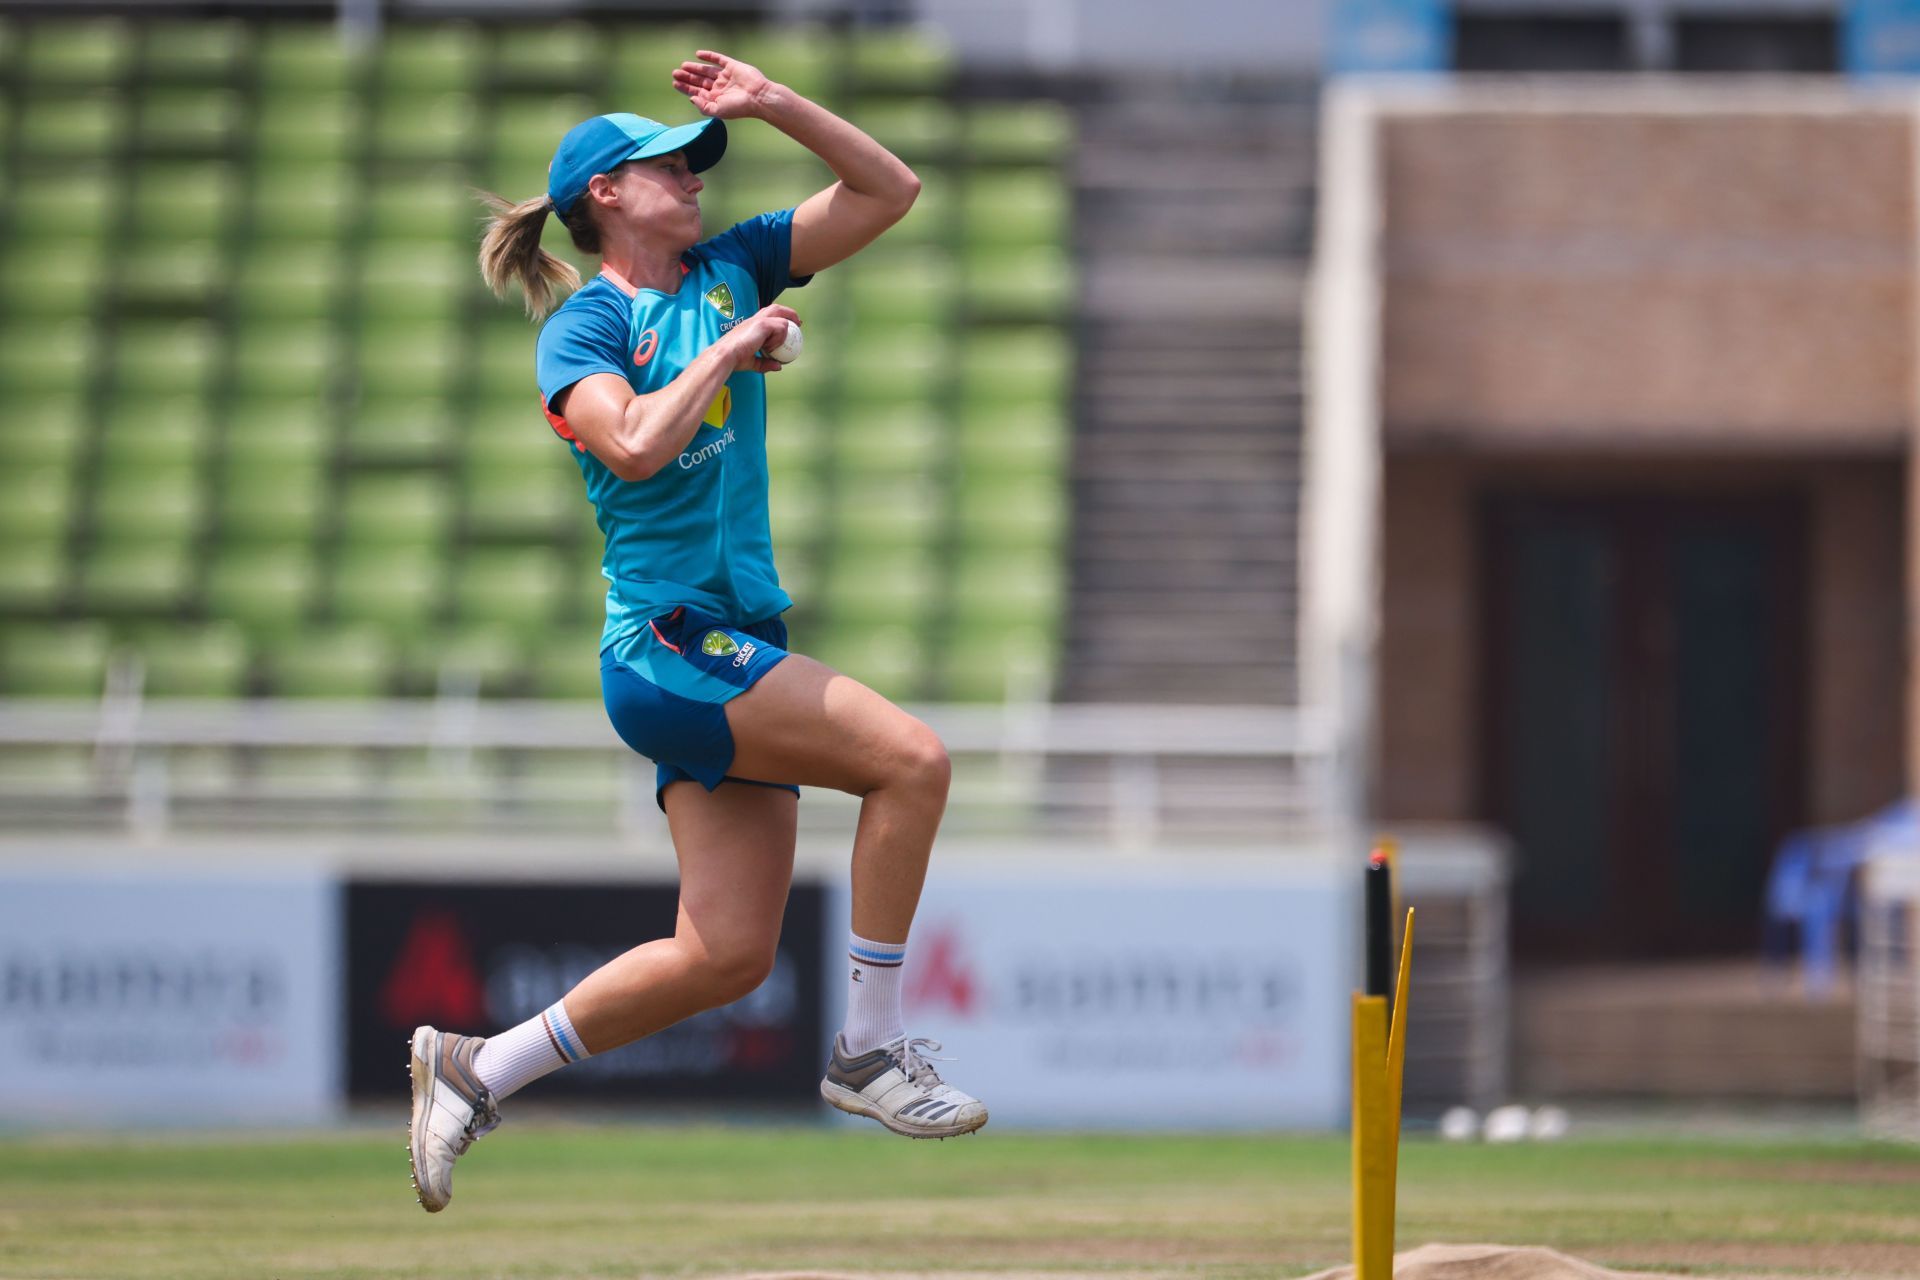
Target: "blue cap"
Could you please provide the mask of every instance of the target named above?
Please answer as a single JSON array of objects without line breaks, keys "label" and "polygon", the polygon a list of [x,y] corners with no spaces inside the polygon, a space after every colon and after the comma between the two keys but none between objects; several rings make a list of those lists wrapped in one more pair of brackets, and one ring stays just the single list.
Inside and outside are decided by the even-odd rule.
[{"label": "blue cap", "polygon": [[726,129],[720,118],[707,118],[683,126],[670,126],[628,112],[596,116],[573,127],[563,138],[549,166],[549,200],[564,217],[585,192],[592,177],[607,172],[626,160],[652,157],[685,150],[690,170],[700,172],[718,162],[726,147]]}]

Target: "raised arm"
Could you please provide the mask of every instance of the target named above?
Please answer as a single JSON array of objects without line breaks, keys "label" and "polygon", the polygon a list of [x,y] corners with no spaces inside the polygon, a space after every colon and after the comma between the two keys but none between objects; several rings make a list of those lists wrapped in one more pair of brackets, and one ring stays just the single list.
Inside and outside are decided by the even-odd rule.
[{"label": "raised arm", "polygon": [[773,303],[708,347],[663,389],[643,395],[635,394],[625,379],[612,373],[592,373],[564,391],[548,409],[564,418],[575,439],[623,481],[638,481],[650,478],[684,450],[698,430],[706,412],[727,377],[737,370],[776,372],[782,366],[758,353],[786,337],[785,321],[799,318],[790,308]]},{"label": "raised arm", "polygon": [[697,61],[685,62],[673,74],[674,84],[705,116],[763,119],[818,155],[839,180],[798,205],[793,220],[790,273],[801,277],[841,262],[868,244],[907,214],[920,190],[920,180],[907,165],[856,126],[766,76],[752,66],[711,50],[698,50]]}]

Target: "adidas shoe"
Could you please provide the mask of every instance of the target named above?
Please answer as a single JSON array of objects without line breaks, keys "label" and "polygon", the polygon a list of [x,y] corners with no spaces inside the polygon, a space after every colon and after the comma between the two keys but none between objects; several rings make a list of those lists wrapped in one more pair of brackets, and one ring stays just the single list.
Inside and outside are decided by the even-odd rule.
[{"label": "adidas shoe", "polygon": [[941,1044],[927,1039],[901,1039],[856,1057],[848,1057],[843,1038],[836,1036],[826,1077],[820,1088],[824,1100],[844,1112],[871,1117],[893,1132],[916,1138],[941,1138],[974,1132],[987,1122],[988,1110],[982,1102],[943,1082],[925,1050],[939,1051]]},{"label": "adidas shoe", "polygon": [[423,1025],[415,1030],[411,1043],[412,1110],[409,1131],[409,1151],[414,1184],[420,1205],[430,1213],[444,1209],[451,1199],[451,1173],[454,1162],[479,1138],[498,1125],[500,1118],[494,1097],[481,1085],[473,1069],[474,1057],[485,1038],[453,1035]]}]

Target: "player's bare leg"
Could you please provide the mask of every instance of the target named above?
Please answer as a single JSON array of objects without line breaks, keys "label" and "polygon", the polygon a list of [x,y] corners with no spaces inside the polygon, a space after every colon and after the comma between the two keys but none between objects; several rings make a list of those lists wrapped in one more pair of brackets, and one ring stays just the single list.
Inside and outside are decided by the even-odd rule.
[{"label": "player's bare leg", "polygon": [[[562,1000],[556,1033],[570,1044],[576,1035],[587,1055],[617,1048],[699,1012],[738,999],[758,987],[772,968],[792,871],[797,799],[788,791],[726,783],[711,794],[692,781],[669,785],[663,796],[681,870],[680,904],[674,936],[637,946],[590,974]],[[479,1059],[485,1040],[421,1026],[412,1041],[413,1107],[408,1146],[419,1201],[430,1213],[443,1209],[451,1199],[453,1163],[499,1122],[498,1099],[535,1076],[574,1060],[563,1055],[502,1080],[486,1074]]]},{"label": "player's bare leg", "polygon": [[931,729],[861,683],[801,655],[792,655],[726,707],[737,750],[730,771],[737,776],[832,788],[862,797],[852,861],[853,980],[857,985],[850,1006],[883,989],[891,1002],[878,1024],[896,1029],[870,1043],[848,1043],[847,1032],[836,1038],[822,1095],[841,1110],[872,1117],[895,1132],[917,1137],[942,1137],[975,1131],[988,1119],[984,1104],[942,1081],[928,1054],[939,1045],[909,1038],[898,1027],[898,974],[948,790],[952,770],[944,747]]}]

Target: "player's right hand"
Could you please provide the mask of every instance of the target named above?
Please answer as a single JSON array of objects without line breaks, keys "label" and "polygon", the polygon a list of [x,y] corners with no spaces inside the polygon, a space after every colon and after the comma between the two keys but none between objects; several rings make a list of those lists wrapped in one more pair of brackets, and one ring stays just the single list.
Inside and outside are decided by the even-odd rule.
[{"label": "player's right hand", "polygon": [[734,366],[736,371],[772,372],[784,368],[782,364],[761,354],[766,350],[779,346],[786,338],[786,322],[802,323],[796,312],[789,307],[777,303],[768,305],[729,332],[723,340],[733,344]]}]

